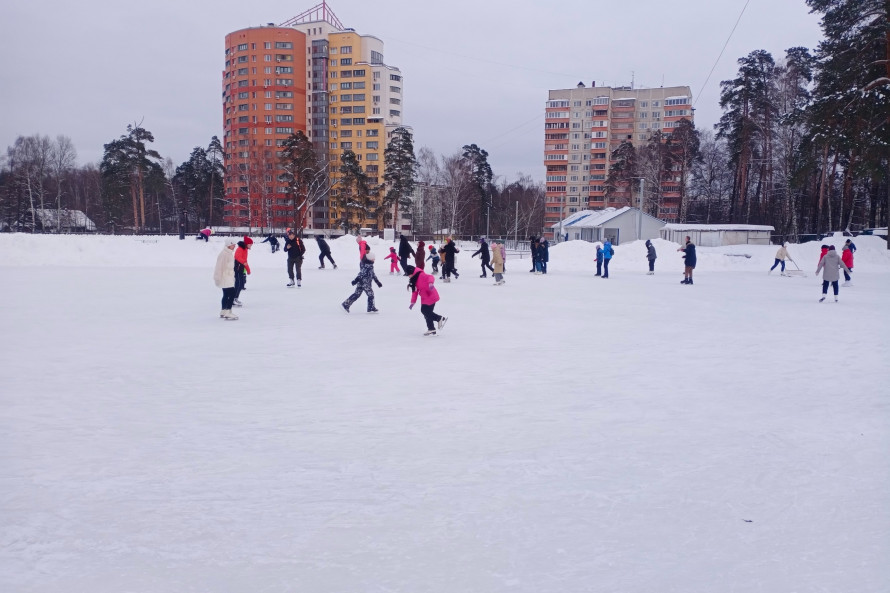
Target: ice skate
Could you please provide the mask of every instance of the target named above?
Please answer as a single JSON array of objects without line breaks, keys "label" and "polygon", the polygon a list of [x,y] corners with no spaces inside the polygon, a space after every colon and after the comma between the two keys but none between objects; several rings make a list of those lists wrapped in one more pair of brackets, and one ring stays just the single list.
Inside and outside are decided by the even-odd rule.
[{"label": "ice skate", "polygon": [[219,317],[221,318],[225,318],[226,310],[221,310],[220,313]]},{"label": "ice skate", "polygon": [[650,271],[646,273],[648,274],[646,275],[654,275],[654,271]]},{"label": "ice skate", "polygon": [[342,302],[341,305],[341,306],[345,311],[347,313],[351,312],[350,311],[349,306],[346,302]]},{"label": "ice skate", "polygon": [[851,287],[852,285],[853,284],[849,281],[846,281],[840,286],[845,287]]},{"label": "ice skate", "polygon": [[296,284],[299,289],[301,286],[301,281],[299,280],[298,279]]},{"label": "ice skate", "polygon": [[433,336],[437,335],[437,332],[434,328],[433,330],[429,330],[424,333],[423,335],[426,336]]},{"label": "ice skate", "polygon": [[231,310],[226,310],[225,313],[226,313],[224,319],[228,321],[231,320],[238,320],[239,318],[237,315],[233,314]]},{"label": "ice skate", "polygon": [[293,287],[295,284],[296,283],[292,280],[291,280],[287,283],[287,287]]},{"label": "ice skate", "polygon": [[367,313],[378,313],[379,311],[378,309],[374,308],[367,310]]},{"label": "ice skate", "polygon": [[333,264],[333,269],[337,270],[335,269],[337,269],[337,265],[335,264]]},{"label": "ice skate", "polygon": [[838,296],[834,296],[834,302],[837,303],[838,301]]},{"label": "ice skate", "polygon": [[321,265],[323,266],[319,266],[318,269],[325,269],[325,266]]},{"label": "ice skate", "polygon": [[689,279],[685,278],[679,283],[684,284],[689,284]]},{"label": "ice skate", "polygon": [[824,296],[823,296],[819,299],[818,303],[819,301],[820,303],[825,301],[826,297]]},{"label": "ice skate", "polygon": [[233,306],[238,307],[242,307],[243,305],[243,304],[240,300],[236,298],[233,302]]},{"label": "ice skate", "polygon": [[437,323],[437,327],[440,331],[443,328],[446,323],[448,319],[447,317],[443,316],[441,316]]}]

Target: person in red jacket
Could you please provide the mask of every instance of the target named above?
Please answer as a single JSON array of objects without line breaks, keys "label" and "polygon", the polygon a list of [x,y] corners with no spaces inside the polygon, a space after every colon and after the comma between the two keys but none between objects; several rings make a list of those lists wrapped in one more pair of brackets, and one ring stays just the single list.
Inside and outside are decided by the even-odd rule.
[{"label": "person in red jacket", "polygon": [[822,245],[821,246],[821,251],[819,259],[820,263],[829,250],[829,246],[824,244]]},{"label": "person in red jacket", "polygon": [[390,253],[383,259],[391,260],[390,269],[389,275],[391,275],[402,272],[401,271],[398,264],[399,260],[399,257],[394,247],[390,247]]},{"label": "person in red jacket", "polygon": [[237,243],[238,247],[235,251],[234,257],[235,261],[234,267],[235,273],[235,293],[233,305],[242,308],[243,304],[239,299],[241,291],[246,289],[246,275],[250,275],[250,268],[247,261],[248,256],[248,252],[254,242],[250,237],[246,236],[242,240]]},{"label": "person in red jacket", "polygon": [[[850,248],[850,242],[849,239],[843,247],[841,260],[851,272],[854,265],[854,260],[853,249]],[[845,281],[842,286],[847,287],[852,287],[851,277],[847,270],[843,270]]]},{"label": "person in red jacket", "polygon": [[358,235],[360,236],[356,236],[356,243],[358,244],[360,253],[360,263],[364,259],[369,250],[367,243],[362,236]]},{"label": "person in red jacket", "polygon": [[435,276],[426,273],[421,269],[409,265],[406,270],[410,277],[408,287],[412,292],[411,303],[408,309],[413,309],[419,295],[421,302],[421,311],[426,322],[427,330],[423,335],[437,335],[437,331],[441,331],[447,321],[447,317],[435,313],[434,308],[440,297],[434,285]]}]

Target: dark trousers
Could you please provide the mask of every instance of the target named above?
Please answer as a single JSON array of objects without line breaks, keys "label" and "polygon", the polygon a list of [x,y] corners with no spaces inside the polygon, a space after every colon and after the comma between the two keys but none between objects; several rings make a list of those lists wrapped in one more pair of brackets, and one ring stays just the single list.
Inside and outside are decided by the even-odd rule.
[{"label": "dark trousers", "polygon": [[320,267],[324,268],[325,267],[324,263],[324,259],[327,258],[330,262],[332,265],[336,265],[334,261],[331,256],[330,252],[324,252],[326,253],[321,253],[319,256]]},{"label": "dark trousers", "polygon": [[649,265],[649,270],[650,272],[654,272],[654,265],[655,261],[654,259],[650,259],[649,261],[648,259]]},{"label": "dark trousers", "polygon": [[604,269],[603,278],[607,278],[609,277],[609,273],[608,271],[610,259],[605,259],[604,257],[603,265]]},{"label": "dark trousers", "polygon": [[371,311],[375,309],[375,295],[372,287],[368,286],[366,287],[359,283],[356,287],[355,292],[346,299],[347,308],[349,307],[360,297],[363,292],[367,294],[368,303],[367,304],[367,310]]},{"label": "dark trousers", "polygon": [[482,275],[484,277],[486,277],[487,273],[486,269],[487,270],[489,270],[493,272],[493,268],[490,264],[490,259],[482,259],[481,263]]},{"label": "dark trousers", "polygon": [[851,276],[848,274],[846,270],[843,271],[844,277],[846,282],[848,282],[851,280]]},{"label": "dark trousers", "polygon": [[823,295],[827,294],[829,284],[831,284],[833,288],[834,295],[837,296],[839,292],[839,281],[823,281],[822,286],[822,293]]},{"label": "dark trousers", "polygon": [[233,289],[233,300],[239,298],[241,291],[245,288],[246,284],[246,274],[242,272],[235,271],[235,286]]},{"label": "dark trousers", "polygon": [[442,317],[434,312],[435,303],[427,305],[428,304],[421,304],[421,313],[423,314],[428,330],[435,330],[434,322],[438,322]]},{"label": "dark trousers", "polygon": [[294,280],[295,276],[294,271],[294,267],[296,270],[296,279],[301,281],[301,269],[303,261],[303,257],[288,257],[287,264],[288,275],[291,280]]},{"label": "dark trousers", "polygon": [[770,269],[770,271],[771,271],[781,264],[781,272],[784,272],[785,268],[785,260],[775,259],[775,263],[773,265]]},{"label": "dark trousers", "polygon": [[222,310],[229,310],[232,308],[234,299],[236,298],[236,291],[235,287],[231,287],[227,288],[222,288],[223,293],[221,307]]},{"label": "dark trousers", "polygon": [[453,274],[456,278],[460,277],[454,265],[454,263],[447,260],[444,261],[443,268],[443,277],[449,278]]},{"label": "dark trousers", "polygon": [[407,271],[408,261],[408,257],[407,255],[405,256],[401,256],[399,260],[401,264],[402,270],[404,271],[404,275],[407,276],[409,275]]},{"label": "dark trousers", "polygon": [[603,263],[601,259],[597,259],[596,266],[597,267],[596,276],[601,276],[602,274],[602,263]]},{"label": "dark trousers", "polygon": [[439,260],[437,259],[432,259],[432,270],[434,273],[438,273],[438,268]]}]

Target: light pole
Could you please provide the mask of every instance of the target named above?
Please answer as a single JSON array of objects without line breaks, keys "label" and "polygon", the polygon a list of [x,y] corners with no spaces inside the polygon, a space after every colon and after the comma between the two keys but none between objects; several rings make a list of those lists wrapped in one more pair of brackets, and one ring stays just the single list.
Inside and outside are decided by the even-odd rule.
[{"label": "light pole", "polygon": [[638,202],[639,208],[637,226],[637,240],[642,240],[642,231],[643,211],[644,197],[645,177],[635,177],[631,179],[639,179],[640,183],[639,195]]}]

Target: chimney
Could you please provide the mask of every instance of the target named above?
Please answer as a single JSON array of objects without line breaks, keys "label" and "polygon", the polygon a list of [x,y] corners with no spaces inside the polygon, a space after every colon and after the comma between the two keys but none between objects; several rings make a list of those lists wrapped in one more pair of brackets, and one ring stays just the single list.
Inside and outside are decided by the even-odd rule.
[{"label": "chimney", "polygon": [[596,87],[596,82],[594,79],[591,84],[591,87]]},{"label": "chimney", "polygon": [[577,88],[585,88],[583,81],[579,81]]}]

